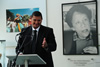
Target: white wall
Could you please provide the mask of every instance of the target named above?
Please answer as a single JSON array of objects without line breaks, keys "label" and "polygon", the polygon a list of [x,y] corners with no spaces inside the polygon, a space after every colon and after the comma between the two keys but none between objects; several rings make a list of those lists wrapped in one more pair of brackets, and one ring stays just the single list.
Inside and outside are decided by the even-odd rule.
[{"label": "white wall", "polygon": [[[54,66],[57,67],[71,67],[68,61],[68,58],[74,58],[72,57],[77,58],[97,58],[97,60],[99,56],[94,56],[96,55],[90,56],[78,56],[80,55],[75,56],[67,55],[63,55],[63,46],[62,42],[63,44],[62,38],[63,40],[62,33],[62,15],[61,8],[62,10],[61,5],[63,3],[76,2],[81,0],[47,0],[47,22],[48,26],[53,28],[54,30],[55,35],[57,43],[57,49],[56,51],[51,54],[53,54]],[[11,3],[10,5],[10,3],[8,4],[7,5],[5,4],[9,1],[9,2],[12,1],[10,2],[14,1],[12,2],[19,3],[20,1],[19,7],[22,7],[21,4],[26,3],[28,4],[23,6],[29,7],[27,6],[32,4],[33,1],[32,0],[0,0],[0,40],[2,39],[6,39],[5,35],[8,35],[4,32],[7,32],[5,31],[6,25],[6,18],[5,18],[6,16],[5,7],[8,7],[6,6],[9,5],[9,7],[14,7],[12,8],[16,7],[16,4]],[[15,49],[15,45],[14,47],[10,46],[12,47],[8,46],[10,47],[6,47],[6,55],[11,55],[15,54],[14,49]],[[16,44],[16,43],[13,39],[12,41],[12,37],[14,39],[15,34],[9,34],[9,36],[8,36],[11,41],[8,42],[11,44]],[[98,9],[98,19],[100,16],[100,9]],[[100,1],[98,0],[98,8],[100,5]],[[100,27],[98,26],[99,28],[99,35],[100,33]],[[100,24],[98,21],[98,24],[99,26]],[[100,21],[99,18],[98,20],[99,22]],[[12,50],[12,54],[11,52]],[[30,2],[27,2],[28,1]],[[30,3],[31,1],[31,4]],[[3,32],[5,33],[2,33]]]}]

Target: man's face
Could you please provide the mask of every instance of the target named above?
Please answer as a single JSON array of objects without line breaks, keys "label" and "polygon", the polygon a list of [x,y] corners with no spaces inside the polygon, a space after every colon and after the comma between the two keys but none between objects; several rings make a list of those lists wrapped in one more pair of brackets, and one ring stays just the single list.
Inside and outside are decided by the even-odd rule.
[{"label": "man's face", "polygon": [[32,19],[32,25],[35,29],[39,27],[41,25],[42,21],[42,20],[41,16],[33,16]]},{"label": "man's face", "polygon": [[81,38],[85,38],[89,35],[90,31],[90,27],[89,20],[86,14],[85,14],[78,12],[74,12],[72,20],[72,23],[74,28],[78,34],[79,37]]}]

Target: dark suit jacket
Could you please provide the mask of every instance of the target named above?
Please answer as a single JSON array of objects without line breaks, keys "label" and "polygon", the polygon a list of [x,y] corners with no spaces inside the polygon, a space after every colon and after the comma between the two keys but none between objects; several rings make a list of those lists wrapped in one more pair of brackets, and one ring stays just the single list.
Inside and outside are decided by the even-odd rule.
[{"label": "dark suit jacket", "polygon": [[[64,54],[67,55],[76,55],[76,43],[77,42],[73,41],[73,35],[75,31],[70,30],[68,31],[64,31]],[[94,45],[95,46],[97,47],[97,51],[98,51],[98,40],[97,33],[95,29],[93,29],[91,30],[92,36],[92,37]],[[99,53],[97,53],[97,54],[98,54]],[[85,53],[85,55],[86,55],[86,54]]]},{"label": "dark suit jacket", "polygon": [[[54,67],[53,64],[52,58],[51,51],[55,51],[56,49],[56,44],[55,37],[53,31],[53,29],[48,27],[42,26],[41,24],[39,31],[36,45],[36,54],[37,54],[48,64],[44,67]],[[28,27],[23,29],[22,32],[25,32],[22,34],[21,35],[19,38],[19,40],[16,48],[16,52],[17,52],[24,39],[25,39],[24,44],[24,45],[21,50],[24,54],[32,54],[32,35],[31,37],[32,33],[32,26],[30,26]],[[47,50],[43,48],[42,47],[42,43],[45,36],[47,42],[48,48],[48,50]],[[41,65],[40,67],[42,67]]]}]

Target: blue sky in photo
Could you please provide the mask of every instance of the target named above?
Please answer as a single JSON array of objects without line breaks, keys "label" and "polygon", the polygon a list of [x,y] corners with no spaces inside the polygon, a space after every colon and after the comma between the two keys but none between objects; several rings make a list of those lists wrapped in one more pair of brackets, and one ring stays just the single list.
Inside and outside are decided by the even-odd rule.
[{"label": "blue sky in photo", "polygon": [[15,14],[14,15],[16,18],[16,14],[20,14],[21,16],[26,15],[26,14],[30,16],[30,14],[31,16],[34,11],[39,11],[39,8],[27,8],[25,9],[7,9],[11,12]]}]

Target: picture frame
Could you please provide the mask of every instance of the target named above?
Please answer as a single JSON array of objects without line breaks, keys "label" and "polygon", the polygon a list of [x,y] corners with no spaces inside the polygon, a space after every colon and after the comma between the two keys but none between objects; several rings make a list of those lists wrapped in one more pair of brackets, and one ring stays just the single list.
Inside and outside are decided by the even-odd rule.
[{"label": "picture frame", "polygon": [[63,40],[63,55],[97,55],[99,54],[98,41],[98,26],[97,11],[97,2],[95,1],[88,1],[84,2],[80,2],[68,3],[63,3],[61,7],[62,7],[62,24]]},{"label": "picture frame", "polygon": [[[34,11],[39,11],[40,8],[22,8],[20,9],[6,9],[6,32],[11,33],[17,32],[21,32],[21,29],[29,26],[32,26],[32,20],[31,22],[32,17],[33,16],[31,16]],[[15,19],[16,19],[16,20],[15,21]]]}]

